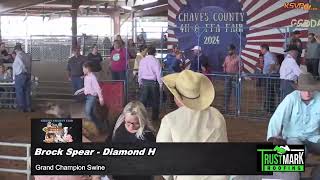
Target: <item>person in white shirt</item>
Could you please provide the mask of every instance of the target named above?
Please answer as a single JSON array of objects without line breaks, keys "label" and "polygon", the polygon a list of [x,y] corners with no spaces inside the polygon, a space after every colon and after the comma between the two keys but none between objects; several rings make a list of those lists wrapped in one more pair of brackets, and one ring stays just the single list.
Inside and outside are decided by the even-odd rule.
[{"label": "person in white shirt", "polygon": [[[177,143],[182,142],[209,143],[228,142],[225,118],[217,109],[211,106],[215,96],[214,86],[208,77],[200,73],[194,72],[190,70],[185,70],[180,73],[175,73],[168,75],[163,78],[163,82],[172,94],[173,94],[175,103],[179,108],[163,117],[159,131],[157,135],[157,142],[163,143],[166,142]],[[173,179],[178,180],[227,180],[228,176],[165,176],[164,178],[167,180]]]},{"label": "person in white shirt", "polygon": [[31,66],[29,62],[29,57],[22,49],[21,44],[17,44],[14,49],[16,53],[16,56],[12,66],[13,70],[13,77],[15,84],[16,97],[17,109],[22,112],[31,112],[31,71]]},{"label": "person in white shirt", "polygon": [[298,47],[294,46],[295,45],[290,45],[287,50],[284,51],[288,53],[281,65],[280,70],[280,76],[281,82],[280,80],[281,98],[282,100],[289,94],[294,91],[294,84],[297,80],[299,76],[302,72],[296,61],[298,56],[299,51]]}]

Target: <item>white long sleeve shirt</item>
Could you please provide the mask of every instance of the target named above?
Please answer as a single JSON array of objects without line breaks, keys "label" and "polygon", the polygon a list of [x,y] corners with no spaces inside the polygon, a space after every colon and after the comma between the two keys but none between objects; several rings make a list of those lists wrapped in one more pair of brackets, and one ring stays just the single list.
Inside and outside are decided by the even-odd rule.
[{"label": "white long sleeve shirt", "polygon": [[27,72],[26,69],[25,65],[24,64],[22,58],[22,56],[21,52],[17,52],[17,54],[14,61],[12,65],[13,71],[13,80],[17,74],[18,75],[19,75],[23,73]]},{"label": "white long sleeve shirt", "polygon": [[280,69],[280,79],[286,80],[290,80],[295,81],[297,80],[299,76],[302,72],[300,68],[296,62],[296,61],[292,56],[288,54],[282,63]]}]

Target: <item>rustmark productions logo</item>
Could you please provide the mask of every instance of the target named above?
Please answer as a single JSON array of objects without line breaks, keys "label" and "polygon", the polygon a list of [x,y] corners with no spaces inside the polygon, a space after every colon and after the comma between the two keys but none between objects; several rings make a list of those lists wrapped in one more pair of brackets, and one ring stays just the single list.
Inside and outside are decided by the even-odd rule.
[{"label": "rustmark productions logo", "polygon": [[261,172],[304,172],[305,170],[305,164],[304,166],[305,158],[305,150],[303,145],[291,145],[290,147],[287,145],[283,146],[265,145],[259,145],[257,150],[258,154],[258,171]]}]

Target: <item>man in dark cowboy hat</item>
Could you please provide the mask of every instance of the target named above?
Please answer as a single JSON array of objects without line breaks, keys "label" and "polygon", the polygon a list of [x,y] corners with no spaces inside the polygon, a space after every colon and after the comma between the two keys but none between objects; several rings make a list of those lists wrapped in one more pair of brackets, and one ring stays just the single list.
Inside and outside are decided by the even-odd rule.
[{"label": "man in dark cowboy hat", "polygon": [[316,154],[320,154],[320,87],[320,83],[313,78],[312,74],[308,73],[309,74],[301,74],[298,80],[298,84],[294,86],[296,90],[290,94],[285,97],[285,98],[277,108],[270,120],[268,129],[267,140],[276,144],[302,144],[306,145],[307,152]]},{"label": "man in dark cowboy hat", "polygon": [[297,64],[297,60],[299,51],[298,47],[294,45],[291,45],[284,51],[288,53],[285,58],[281,65],[280,70],[280,79],[281,79],[280,83],[281,95],[281,99],[284,99],[286,96],[287,95],[294,91],[293,85],[298,78],[301,73],[301,71],[299,65]]}]

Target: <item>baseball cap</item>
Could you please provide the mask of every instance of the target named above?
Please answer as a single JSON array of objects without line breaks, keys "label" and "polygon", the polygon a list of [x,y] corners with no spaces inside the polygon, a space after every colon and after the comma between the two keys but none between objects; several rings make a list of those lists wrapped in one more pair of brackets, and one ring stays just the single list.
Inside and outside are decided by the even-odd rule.
[{"label": "baseball cap", "polygon": [[201,51],[201,47],[199,46],[195,46],[190,50],[197,50]]}]

